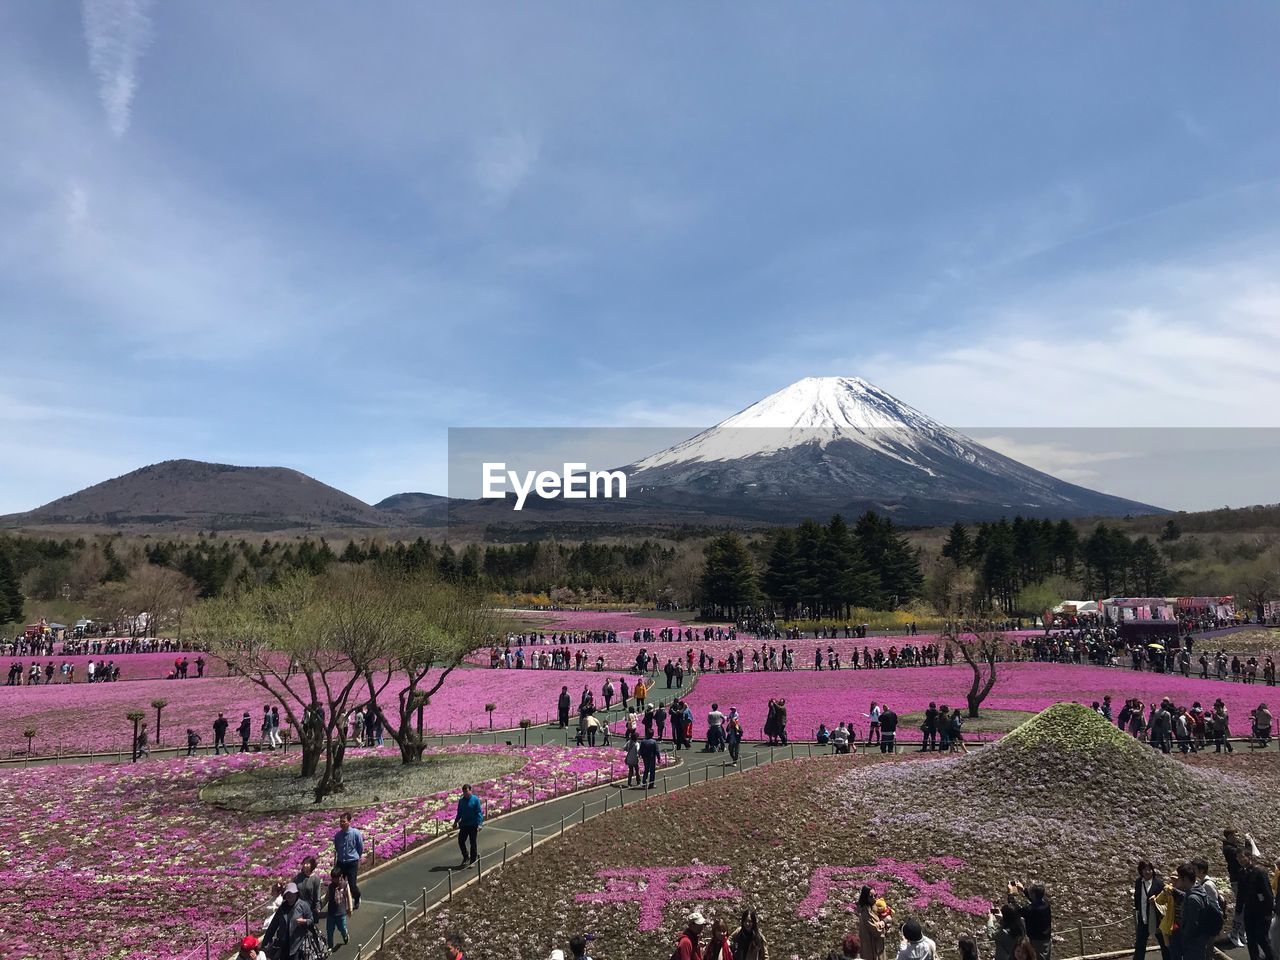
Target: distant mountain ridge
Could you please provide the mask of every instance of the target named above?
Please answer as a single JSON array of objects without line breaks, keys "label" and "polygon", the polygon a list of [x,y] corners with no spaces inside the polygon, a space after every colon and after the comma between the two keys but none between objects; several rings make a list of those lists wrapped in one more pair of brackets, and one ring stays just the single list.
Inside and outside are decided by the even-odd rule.
[{"label": "distant mountain ridge", "polygon": [[0,527],[45,526],[167,527],[214,530],[465,528],[483,535],[518,536],[520,531],[573,530],[586,537],[624,529],[711,528],[770,525],[875,510],[903,524],[924,526],[1016,516],[1066,518],[1165,513],[1161,508],[1071,484],[1017,462],[928,417],[865,380],[854,377],[809,377],[787,386],[691,438],[627,466],[628,487],[626,500],[529,499],[520,513],[501,500],[461,500],[419,492],[398,492],[373,506],[295,470],[279,467],[247,467],[180,459],[154,464],[61,498],[29,512],[0,517]]},{"label": "distant mountain ridge", "polygon": [[165,526],[202,529],[259,530],[324,527],[387,527],[387,515],[354,497],[295,470],[279,467],[248,467],[181,459],[153,464],[62,497],[32,511],[0,518],[5,526],[46,525]]}]

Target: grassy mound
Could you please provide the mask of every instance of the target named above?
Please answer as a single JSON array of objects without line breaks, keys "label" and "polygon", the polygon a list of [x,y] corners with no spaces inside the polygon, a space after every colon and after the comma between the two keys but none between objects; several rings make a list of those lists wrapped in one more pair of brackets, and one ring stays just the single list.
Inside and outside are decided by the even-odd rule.
[{"label": "grassy mound", "polygon": [[201,788],[200,800],[219,807],[255,813],[328,810],[357,806],[364,807],[397,800],[428,796],[447,790],[453,790],[464,781],[478,783],[514,772],[524,766],[525,758],[492,754],[426,754],[421,764],[403,765],[398,757],[357,757],[344,763],[345,792],[329,795],[319,806],[313,802],[313,790],[318,779],[301,779],[295,765],[273,765],[259,766],[225,776]]}]

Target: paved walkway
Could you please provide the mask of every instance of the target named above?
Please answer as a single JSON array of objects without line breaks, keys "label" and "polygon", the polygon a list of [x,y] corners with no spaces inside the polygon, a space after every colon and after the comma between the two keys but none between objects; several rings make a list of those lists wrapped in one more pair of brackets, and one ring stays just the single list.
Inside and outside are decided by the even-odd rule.
[{"label": "paved walkway", "polygon": [[[770,761],[769,747],[743,744],[739,766],[728,766],[728,752],[680,751],[680,765],[659,772],[655,791],[645,791],[613,785],[581,791],[531,807],[516,810],[490,821],[478,833],[479,866],[486,870],[501,866],[505,850],[507,858],[529,853],[532,828],[535,843],[568,829],[606,811],[641,801],[650,794],[675,790],[716,777],[723,777]],[[400,858],[361,881],[362,907],[349,920],[351,946],[343,949],[367,957],[379,946],[384,920],[388,937],[403,928],[406,910],[409,919],[422,915],[424,890],[428,907],[447,897],[450,891],[477,877],[477,867],[461,868],[456,834]],[[795,757],[826,754],[818,748],[806,744],[794,747]],[[773,759],[791,759],[792,748],[775,748]]]}]

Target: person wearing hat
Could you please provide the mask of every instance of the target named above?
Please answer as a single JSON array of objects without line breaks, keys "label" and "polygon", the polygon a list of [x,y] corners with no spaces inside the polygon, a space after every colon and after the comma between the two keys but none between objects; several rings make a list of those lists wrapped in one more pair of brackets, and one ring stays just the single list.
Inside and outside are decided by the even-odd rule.
[{"label": "person wearing hat", "polygon": [[241,940],[237,954],[237,960],[265,960],[265,955],[258,950],[259,942],[258,938],[250,935],[245,937]]},{"label": "person wearing hat", "polygon": [[300,898],[297,884],[290,882],[283,890],[281,904],[276,910],[263,937],[263,942],[278,960],[289,960],[302,956],[309,941],[315,936],[316,924],[315,916],[306,901]]},{"label": "person wearing hat", "polygon": [[708,924],[705,918],[699,911],[694,911],[688,915],[685,928],[680,934],[672,960],[703,960],[699,942],[702,932]]},{"label": "person wearing hat", "polygon": [[937,956],[936,945],[932,939],[925,936],[919,922],[913,918],[906,921],[902,926],[902,937],[897,956],[897,960],[936,960]]}]

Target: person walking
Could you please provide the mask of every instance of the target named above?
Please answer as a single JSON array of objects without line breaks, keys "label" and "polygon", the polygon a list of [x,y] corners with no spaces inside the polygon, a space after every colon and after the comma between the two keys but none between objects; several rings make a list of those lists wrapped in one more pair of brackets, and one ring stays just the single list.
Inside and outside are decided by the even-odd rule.
[{"label": "person walking", "polygon": [[348,884],[352,901],[352,911],[358,911],[360,903],[360,892],[358,884],[358,867],[363,855],[363,837],[361,831],[351,826],[351,815],[345,811],[340,817],[340,828],[334,835],[334,857],[336,866],[340,869]]},{"label": "person walking", "polygon": [[740,719],[735,708],[731,708],[726,724],[726,738],[731,765],[737,765],[739,761],[740,748],[743,737],[743,730]]},{"label": "person walking", "polygon": [[229,724],[223,713],[219,712],[213,724],[213,730],[215,738],[215,756],[224,753],[230,753],[226,745],[225,739]]},{"label": "person walking", "polygon": [[1235,903],[1229,940],[1233,947],[1245,947],[1244,937],[1243,914],[1240,905],[1239,885],[1241,872],[1241,863],[1240,856],[1242,849],[1237,832],[1234,828],[1225,828],[1223,834],[1222,853],[1226,866],[1229,883],[1234,897]]},{"label": "person walking", "polygon": [[463,784],[461,795],[458,801],[454,824],[459,830],[458,843],[462,856],[461,868],[476,863],[478,859],[477,846],[478,831],[484,822],[483,806],[479,798],[472,791],[472,784]]},{"label": "person walking", "polygon": [[1171,942],[1171,954],[1178,960],[1197,960],[1208,957],[1215,939],[1221,930],[1223,923],[1223,915],[1220,901],[1209,894],[1204,884],[1199,881],[1195,867],[1190,863],[1182,863],[1177,869],[1175,887],[1182,897],[1180,915],[1177,919],[1174,935]]},{"label": "person walking", "polygon": [[1229,716],[1223,701],[1219,698],[1215,703],[1211,719],[1215,745],[1215,753],[1220,753],[1224,747],[1229,754],[1234,751],[1230,739]]},{"label": "person walking", "polygon": [[263,938],[268,954],[280,960],[290,960],[303,957],[309,941],[316,931],[316,919],[307,903],[301,899],[296,884],[290,882],[283,890],[281,902],[273,914]]},{"label": "person walking", "polygon": [[558,703],[558,712],[559,724],[562,729],[568,727],[572,701],[567,686],[562,686],[562,690],[559,696]]},{"label": "person walking", "polygon": [[[627,787],[632,786],[634,777],[634,782],[637,787],[642,786],[640,768],[640,743],[634,731],[628,731],[626,741],[625,756],[628,773],[627,780]],[[651,736],[646,738],[651,739]]]},{"label": "person walking", "polygon": [[252,720],[248,711],[244,711],[243,716],[238,728],[238,732],[241,741],[239,753],[249,752],[249,743],[252,732]]},{"label": "person walking", "polygon": [[1275,906],[1275,897],[1271,883],[1265,869],[1255,861],[1250,847],[1241,848],[1238,858],[1240,865],[1237,900],[1237,910],[1243,914],[1243,923],[1250,960],[1276,960],[1271,947],[1269,935]]},{"label": "person walking", "polygon": [[308,855],[303,859],[300,871],[295,877],[293,882],[297,886],[300,898],[306,902],[315,916],[319,916],[321,896],[321,880],[316,874],[317,860],[315,856]]},{"label": "person walking", "polygon": [[1162,960],[1170,960],[1168,945],[1160,928],[1160,913],[1154,901],[1164,888],[1164,883],[1149,861],[1142,860],[1138,862],[1134,890],[1135,935],[1133,960],[1144,960],[1148,942],[1153,936],[1160,949]]},{"label": "person walking", "polygon": [[651,737],[647,737],[640,743],[639,754],[643,769],[644,789],[653,789],[656,781],[656,770],[661,754],[660,746],[656,740]]},{"label": "person walking", "polygon": [[326,938],[330,951],[334,948],[335,933],[341,933],[344,946],[349,943],[347,919],[351,909],[350,892],[341,868],[334,866],[330,873],[330,881],[325,898]]}]

